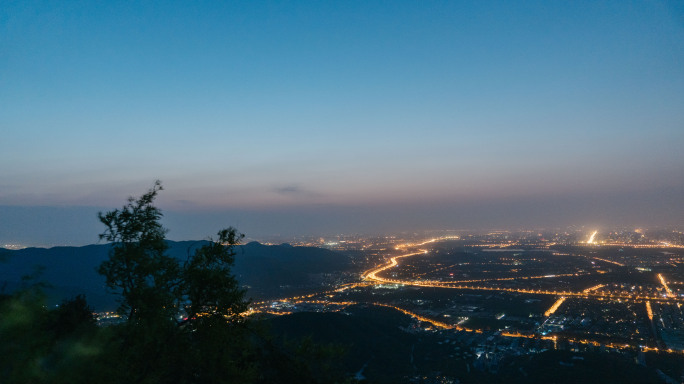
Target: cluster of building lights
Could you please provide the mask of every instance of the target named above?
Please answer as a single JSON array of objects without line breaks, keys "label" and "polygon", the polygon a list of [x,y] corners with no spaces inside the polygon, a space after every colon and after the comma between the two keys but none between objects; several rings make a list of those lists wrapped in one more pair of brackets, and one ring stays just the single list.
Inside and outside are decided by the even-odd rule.
[{"label": "cluster of building lights", "polygon": [[[468,284],[492,281],[522,280],[578,276],[590,274],[593,272],[559,274],[451,281],[413,280],[404,280],[382,276],[385,272],[400,265],[399,260],[429,253],[425,248],[408,253],[391,257],[385,262],[362,273],[363,282],[345,284],[327,292],[322,292],[285,299],[291,305],[305,303],[342,308],[359,303],[351,301],[338,301],[318,300],[313,297],[325,295],[332,299],[335,294],[352,288],[374,286],[382,284],[394,284],[408,286],[448,288],[457,289],[510,292],[528,294],[554,295],[559,297],[543,315],[547,318],[554,314],[569,297],[602,300],[612,300],[636,302],[644,302],[649,319],[652,320],[654,315],[650,302],[681,304],[684,300],[672,292],[662,274],[658,274],[661,284],[666,291],[666,295],[653,295],[619,292],[600,291],[606,284],[598,284],[578,292],[572,291],[495,287]],[[445,323],[393,305],[375,302],[366,304],[395,309],[419,321],[427,323],[436,328],[479,333],[484,331],[461,326],[461,323],[455,324]],[[628,349],[639,348],[644,351],[658,351],[658,348],[616,343],[600,343],[594,340],[578,338],[567,338],[568,342],[618,349]],[[499,334],[506,337],[538,338],[544,340],[557,340],[557,336],[504,331]],[[458,239],[457,236],[447,238],[435,238],[422,242],[403,244],[395,247],[396,250],[409,250],[442,240]],[[267,302],[256,303],[251,311],[279,315],[291,313],[289,311],[272,311]],[[622,263],[596,257],[591,257],[596,260],[622,266]],[[598,232],[594,231],[586,244],[597,245],[595,237]],[[664,349],[660,351],[684,353],[683,350]]]}]

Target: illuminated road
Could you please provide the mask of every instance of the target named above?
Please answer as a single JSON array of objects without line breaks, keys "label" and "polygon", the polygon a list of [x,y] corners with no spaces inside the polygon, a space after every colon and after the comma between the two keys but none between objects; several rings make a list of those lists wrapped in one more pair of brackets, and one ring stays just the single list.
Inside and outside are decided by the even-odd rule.
[{"label": "illuminated road", "polygon": [[398,266],[397,259],[413,256],[420,254],[425,254],[428,252],[425,250],[421,250],[421,251],[393,257],[391,258],[389,263],[385,265],[372,269],[363,273],[363,278],[369,280],[381,282],[390,282],[395,283],[395,281],[392,281],[378,277],[377,274],[393,267]]},{"label": "illuminated road", "polygon": [[652,308],[650,302],[651,301],[646,301],[646,307],[647,313],[649,320],[653,321],[653,315]]},{"label": "illuminated road", "polygon": [[582,292],[586,293],[597,290],[605,286],[605,284],[599,284],[597,285],[586,289]]},{"label": "illuminated road", "polygon": [[[559,297],[556,301],[544,314],[547,318],[559,309],[565,300],[572,298],[582,298],[598,300],[615,300],[645,303],[649,321],[654,317],[650,302],[682,304],[684,299],[676,296],[669,288],[663,276],[658,274],[659,279],[667,294],[655,295],[638,294],[626,292],[612,292],[600,291],[606,284],[598,284],[579,291],[540,290],[519,288],[493,287],[474,284],[479,283],[514,280],[523,280],[581,276],[592,273],[557,274],[452,281],[410,280],[383,277],[386,273],[395,268],[400,268],[402,259],[427,254],[429,250],[417,248],[443,239],[432,239],[421,243],[400,245],[395,248],[399,250],[412,248],[416,251],[391,257],[382,264],[369,269],[361,274],[363,281],[341,285],[331,290],[279,300],[282,303],[289,303],[292,307],[285,305],[279,309],[270,307],[272,302],[254,303],[253,313],[269,313],[275,315],[290,314],[296,304],[304,303],[321,305],[333,311],[338,311],[350,305],[363,304],[394,309],[420,321],[440,329],[480,333],[484,332],[480,329],[474,329],[433,319],[397,306],[378,302],[364,303],[349,301],[330,301],[336,294],[352,288],[373,286],[380,284],[395,284],[408,286],[520,293],[536,295],[551,295]],[[569,342],[618,349],[639,349],[643,351],[659,351],[684,354],[684,350],[663,349],[662,343],[658,343],[659,348],[646,347],[642,345],[610,343],[588,339],[570,337],[563,339]],[[527,333],[504,331],[496,334],[505,337],[515,337],[548,340],[555,342],[558,338],[554,335],[541,335],[533,332]],[[623,264],[609,260],[594,258],[601,261],[621,265]]]},{"label": "illuminated road", "polygon": [[552,314],[556,312],[556,311],[562,304],[566,299],[565,297],[560,297],[544,314],[544,316],[547,317],[551,316]]},{"label": "illuminated road", "polygon": [[614,261],[601,258],[597,257],[592,257],[593,259],[605,262],[624,267],[625,265],[621,263]]},{"label": "illuminated road", "polygon": [[657,275],[662,285],[667,293],[667,296],[671,298],[674,298],[675,296],[674,294],[668,286],[665,279],[662,274],[659,274]]},{"label": "illuminated road", "polygon": [[591,235],[588,241],[587,240],[587,244],[595,244],[595,236],[597,235],[598,231],[594,231]]},{"label": "illuminated road", "polygon": [[[481,334],[484,332],[480,329],[475,329],[461,326],[457,324],[451,324],[436,320],[416,313],[397,306],[376,302],[364,304],[393,309],[409,316],[416,320],[430,324],[435,327],[440,329],[470,332]],[[638,348],[643,351],[658,351],[671,353],[684,354],[683,350],[677,350],[661,348],[656,348],[626,344],[600,342],[595,340],[569,337],[571,338],[565,338],[568,342],[594,346],[597,347],[603,346],[613,349],[633,349]],[[289,302],[293,304],[303,303],[327,305],[332,306],[343,307],[365,303],[349,301],[340,302],[321,300],[293,300],[283,299],[279,301]],[[559,339],[554,335],[540,335],[532,333],[525,333],[504,331],[498,334],[503,337],[509,337],[548,340],[556,342]],[[293,313],[289,311],[282,311],[278,312],[267,309],[253,309],[251,313],[266,313],[279,316]]]},{"label": "illuminated road", "polygon": [[[413,256],[427,254],[428,251],[422,249],[417,252],[391,257],[388,263],[371,269],[363,273],[362,276],[365,280],[378,283],[393,284],[399,284],[409,286],[441,288],[474,290],[495,291],[543,295],[549,295],[570,297],[604,299],[612,299],[627,300],[635,302],[653,301],[656,302],[675,303],[684,302],[684,299],[671,295],[666,297],[642,295],[630,293],[596,292],[599,287],[593,287],[580,292],[571,291],[541,290],[514,288],[480,286],[459,282],[425,281],[404,280],[381,277],[379,274],[393,268],[399,266],[398,259],[407,258]],[[561,276],[578,276],[581,274],[566,274],[562,275],[550,275],[526,277],[492,279],[488,281],[503,280],[522,280],[532,278],[553,278]],[[434,240],[419,244],[421,245],[435,241]],[[660,274],[662,283],[664,280]],[[486,280],[474,280],[480,282]]]}]

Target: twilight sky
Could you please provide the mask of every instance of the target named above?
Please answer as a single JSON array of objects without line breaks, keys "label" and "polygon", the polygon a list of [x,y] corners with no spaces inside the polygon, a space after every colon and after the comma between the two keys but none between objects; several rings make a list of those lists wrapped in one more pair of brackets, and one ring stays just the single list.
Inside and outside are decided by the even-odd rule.
[{"label": "twilight sky", "polygon": [[157,199],[172,239],[198,239],[232,224],[252,238],[271,235],[354,233],[422,229],[506,228],[578,225],[684,225],[684,4],[674,1],[398,1],[188,2],[36,1],[5,1],[0,8],[0,244],[53,245],[94,243],[102,229],[95,212],[121,207],[128,195],[140,196],[159,178],[166,188]]}]

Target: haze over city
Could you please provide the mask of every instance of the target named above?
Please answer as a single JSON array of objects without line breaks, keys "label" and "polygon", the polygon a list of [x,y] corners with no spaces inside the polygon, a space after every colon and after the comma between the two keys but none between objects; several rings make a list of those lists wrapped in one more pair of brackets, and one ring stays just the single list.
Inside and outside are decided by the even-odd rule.
[{"label": "haze over city", "polygon": [[343,2],[113,3],[21,1],[4,4],[0,12],[0,244],[47,245],[82,245],[95,242],[101,229],[95,213],[119,207],[127,196],[142,194],[159,178],[165,187],[158,200],[171,240],[202,239],[222,226],[233,225],[250,237],[303,234],[372,233],[433,229],[528,228],[563,226],[681,226],[684,220],[684,42],[684,7],[679,2]]}]

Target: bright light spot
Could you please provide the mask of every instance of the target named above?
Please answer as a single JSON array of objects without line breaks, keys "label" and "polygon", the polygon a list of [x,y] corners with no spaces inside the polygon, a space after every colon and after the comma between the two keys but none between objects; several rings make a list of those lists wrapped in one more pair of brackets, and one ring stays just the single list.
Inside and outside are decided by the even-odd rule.
[{"label": "bright light spot", "polygon": [[594,241],[596,234],[597,236],[598,231],[594,231],[591,235],[588,241],[587,240],[587,244],[595,244],[595,239]]}]

